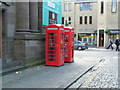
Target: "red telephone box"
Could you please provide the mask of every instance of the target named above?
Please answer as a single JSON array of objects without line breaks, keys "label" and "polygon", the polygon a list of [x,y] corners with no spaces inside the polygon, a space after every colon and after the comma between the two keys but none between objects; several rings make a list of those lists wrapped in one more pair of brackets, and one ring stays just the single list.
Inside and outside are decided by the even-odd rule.
[{"label": "red telephone box", "polygon": [[56,24],[53,24],[46,27],[46,65],[56,66],[60,66],[64,64],[64,27],[60,25]]},{"label": "red telephone box", "polygon": [[73,62],[74,60],[74,29],[73,28],[69,28],[67,27],[65,28],[64,29],[65,43],[65,60],[63,61],[68,62]]}]

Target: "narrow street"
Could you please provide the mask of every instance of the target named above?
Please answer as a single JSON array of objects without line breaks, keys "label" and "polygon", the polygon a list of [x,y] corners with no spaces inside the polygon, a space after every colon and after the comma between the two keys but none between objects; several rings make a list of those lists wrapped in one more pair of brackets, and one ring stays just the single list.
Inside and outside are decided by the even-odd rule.
[{"label": "narrow street", "polygon": [[[75,50],[75,56],[74,54],[75,60],[73,63],[65,63],[65,65],[60,67],[55,67],[40,65],[42,66],[38,66],[21,71],[16,72],[5,76],[3,76],[3,88],[100,88],[117,88],[118,86],[117,77],[118,79],[118,52],[114,51],[115,50],[110,50],[94,48],[90,48],[87,50],[83,51],[79,51]],[[86,73],[84,72],[89,71]],[[90,69],[91,68],[93,69]]]}]

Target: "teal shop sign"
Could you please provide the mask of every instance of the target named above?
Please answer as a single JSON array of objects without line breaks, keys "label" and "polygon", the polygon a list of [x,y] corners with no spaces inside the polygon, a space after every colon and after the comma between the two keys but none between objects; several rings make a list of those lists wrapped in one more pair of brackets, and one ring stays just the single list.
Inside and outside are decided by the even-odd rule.
[{"label": "teal shop sign", "polygon": [[46,25],[55,24],[62,24],[62,8],[61,4],[62,4],[61,0],[43,0],[43,2],[42,6],[43,4],[42,8],[43,6],[42,11],[42,25]]}]

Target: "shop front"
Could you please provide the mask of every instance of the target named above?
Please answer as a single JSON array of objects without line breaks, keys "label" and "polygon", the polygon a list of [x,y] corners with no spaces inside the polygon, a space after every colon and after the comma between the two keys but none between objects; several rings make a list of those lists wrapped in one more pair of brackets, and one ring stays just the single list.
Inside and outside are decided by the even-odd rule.
[{"label": "shop front", "polygon": [[120,40],[120,29],[114,29],[116,30],[111,29],[110,32],[110,36],[113,40],[114,41],[117,39],[115,38],[119,38]]},{"label": "shop front", "polygon": [[93,33],[78,33],[78,40],[83,42],[84,43],[88,43],[88,45],[94,45],[95,41],[95,34]]}]

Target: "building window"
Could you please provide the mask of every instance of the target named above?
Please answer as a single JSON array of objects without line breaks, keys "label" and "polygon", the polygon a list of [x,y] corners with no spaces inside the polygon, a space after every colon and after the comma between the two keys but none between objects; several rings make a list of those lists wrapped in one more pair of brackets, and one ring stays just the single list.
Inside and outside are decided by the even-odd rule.
[{"label": "building window", "polygon": [[102,0],[101,5],[101,14],[105,13],[104,12],[104,4]]},{"label": "building window", "polygon": [[71,17],[68,17],[69,24],[71,24]]},{"label": "building window", "polygon": [[89,24],[92,24],[92,16],[89,16]]},{"label": "building window", "polygon": [[92,43],[92,38],[90,38],[92,37],[88,38],[88,43]]},{"label": "building window", "polygon": [[80,10],[92,10],[92,5],[93,7],[92,3],[81,3],[80,6]]},{"label": "building window", "polygon": [[87,42],[87,38],[85,37],[83,37],[82,40],[83,43],[86,43]]},{"label": "building window", "polygon": [[116,13],[117,7],[117,1],[116,0],[112,0],[112,7],[111,5],[112,9],[112,13]]},{"label": "building window", "polygon": [[71,3],[69,3],[68,6],[68,10],[71,11]]},{"label": "building window", "polygon": [[90,3],[89,8],[89,10],[92,10],[93,4],[94,3]]},{"label": "building window", "polygon": [[67,3],[65,3],[64,6],[64,11],[67,11]]},{"label": "building window", "polygon": [[62,24],[64,24],[64,17],[62,17]]},{"label": "building window", "polygon": [[84,19],[85,23],[86,25],[87,23],[87,17],[86,15]]},{"label": "building window", "polygon": [[80,16],[80,24],[82,24],[82,16]]}]

